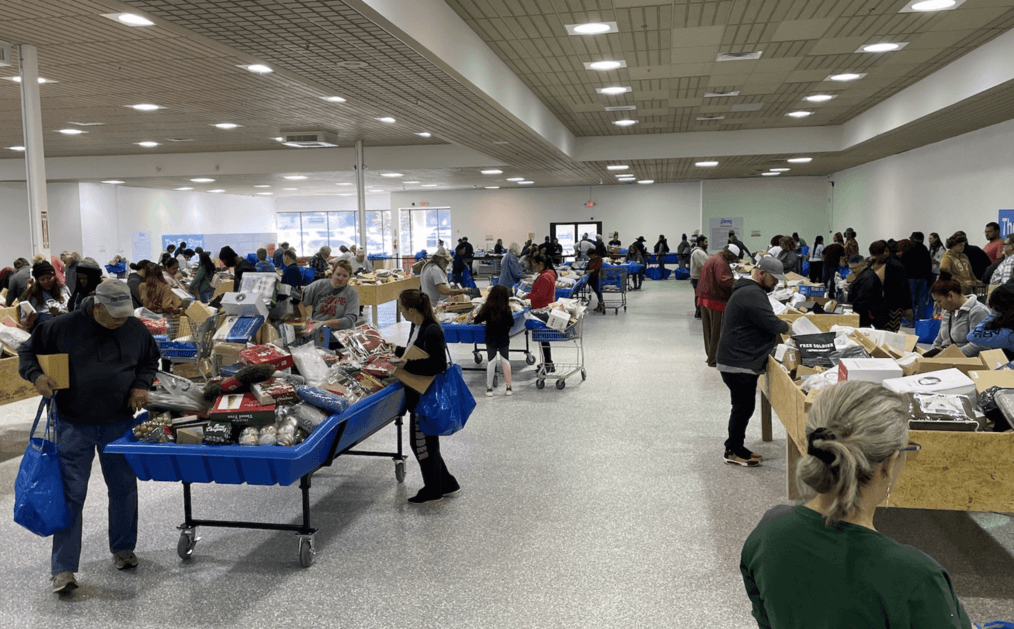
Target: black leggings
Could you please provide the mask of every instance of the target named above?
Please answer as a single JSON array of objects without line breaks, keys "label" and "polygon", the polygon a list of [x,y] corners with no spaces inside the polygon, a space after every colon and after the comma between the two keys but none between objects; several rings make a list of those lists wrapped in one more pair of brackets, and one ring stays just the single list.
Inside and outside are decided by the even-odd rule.
[{"label": "black leggings", "polygon": [[452,491],[457,488],[457,481],[448,471],[440,453],[439,436],[425,436],[418,426],[417,416],[414,412],[410,412],[410,419],[409,434],[411,447],[416,459],[419,464],[424,484],[424,491],[440,497],[446,491]]},{"label": "black leggings", "polygon": [[546,363],[551,363],[552,361],[551,349],[550,348],[551,344],[548,342],[541,342],[541,347],[543,356]]}]

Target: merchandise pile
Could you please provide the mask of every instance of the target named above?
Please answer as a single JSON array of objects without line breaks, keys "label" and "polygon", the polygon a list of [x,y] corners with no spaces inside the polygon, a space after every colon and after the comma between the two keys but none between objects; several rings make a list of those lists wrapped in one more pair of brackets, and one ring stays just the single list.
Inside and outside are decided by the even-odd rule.
[{"label": "merchandise pile", "polygon": [[531,310],[525,315],[529,320],[538,322],[551,329],[559,331],[564,331],[576,325],[585,315],[587,309],[579,299],[560,299],[543,308]]},{"label": "merchandise pile", "polygon": [[399,270],[378,269],[372,272],[360,274],[349,280],[349,285],[380,285],[407,279],[412,276]]}]

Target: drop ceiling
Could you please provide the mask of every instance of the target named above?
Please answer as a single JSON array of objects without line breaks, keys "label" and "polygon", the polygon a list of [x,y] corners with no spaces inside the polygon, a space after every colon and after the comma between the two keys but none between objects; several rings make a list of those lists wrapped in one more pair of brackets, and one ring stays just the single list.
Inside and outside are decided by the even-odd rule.
[{"label": "drop ceiling", "polygon": [[[441,188],[512,187],[506,177],[525,176],[540,186],[621,185],[606,165],[617,160],[578,161],[454,72],[381,16],[374,0],[127,0],[7,0],[0,5],[0,40],[38,46],[41,75],[53,82],[41,86],[46,157],[89,158],[124,155],[150,161],[165,153],[223,153],[280,150],[276,137],[286,130],[327,130],[345,146],[360,138],[369,147],[465,147],[486,156],[504,174],[486,177],[477,167],[414,169],[395,181],[368,172],[367,183],[386,191],[439,183]],[[899,12],[905,1],[767,0],[674,1],[626,0],[446,0],[459,19],[457,33],[475,34],[575,138],[630,137],[717,131],[792,129],[842,125],[1014,27],[1014,0],[968,0],[955,10],[929,14]],[[1006,83],[845,150],[818,154],[810,164],[786,164],[789,152],[722,156],[718,168],[697,168],[693,163],[713,156],[625,159],[632,174],[661,183],[753,176],[774,165],[793,168],[783,176],[826,174],[1014,118],[1014,89]],[[217,177],[216,188],[252,195],[268,184],[277,195],[332,194],[354,177],[344,163],[309,173],[307,181],[289,182],[276,175],[231,174]],[[0,148],[22,144],[19,85],[0,79]],[[127,178],[127,184],[157,188],[196,187],[185,179],[153,173]],[[593,36],[568,36],[564,25],[591,21],[616,22],[619,32]],[[154,27],[130,28],[101,15],[122,10],[135,10],[157,21]],[[908,42],[901,51],[875,54],[854,52],[863,45],[885,41]],[[625,60],[628,67],[606,72],[586,70],[583,63],[609,59]],[[867,74],[860,81],[839,84],[825,80],[828,75],[847,71]],[[718,53],[762,52],[757,60],[717,62]],[[75,122],[98,123],[76,138],[55,133]],[[600,95],[595,89],[612,85],[630,86],[631,92],[615,96]],[[266,63],[276,72],[259,76],[239,66]],[[801,98],[814,92],[837,96],[826,103],[808,103]],[[144,101],[165,107],[146,114],[127,107]],[[784,115],[800,108],[814,114],[797,120]],[[16,46],[13,66],[0,68],[0,77],[16,75]],[[241,125],[228,132],[212,126],[222,121]],[[622,128],[610,123],[627,117],[639,123]],[[704,93],[738,91],[737,96],[705,97]],[[634,106],[636,111],[605,111],[607,106]],[[162,143],[151,150],[136,145],[142,140]],[[348,99],[344,104],[323,101],[332,94]],[[375,119],[394,116],[393,125]]]}]

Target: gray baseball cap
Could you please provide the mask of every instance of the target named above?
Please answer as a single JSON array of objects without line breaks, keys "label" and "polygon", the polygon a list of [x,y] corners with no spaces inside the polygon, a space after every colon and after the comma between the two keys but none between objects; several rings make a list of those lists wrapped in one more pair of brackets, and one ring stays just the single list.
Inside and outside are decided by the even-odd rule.
[{"label": "gray baseball cap", "polygon": [[759,268],[780,280],[787,280],[784,270],[783,263],[774,257],[770,256],[763,256],[758,264]]},{"label": "gray baseball cap", "polygon": [[131,317],[134,313],[133,302],[129,287],[126,283],[118,280],[108,280],[100,283],[97,287],[95,293],[95,300],[103,305],[111,317],[116,318]]}]

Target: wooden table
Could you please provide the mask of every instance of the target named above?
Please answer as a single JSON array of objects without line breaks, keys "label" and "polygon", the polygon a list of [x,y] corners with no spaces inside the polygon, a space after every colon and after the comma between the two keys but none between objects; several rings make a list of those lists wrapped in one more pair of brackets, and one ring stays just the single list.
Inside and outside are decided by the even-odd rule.
[{"label": "wooden table", "polygon": [[[421,285],[420,276],[414,276],[403,280],[382,284],[359,285],[355,286],[360,299],[360,305],[372,305],[372,317],[374,325],[378,325],[378,305],[396,300],[401,292],[408,289],[419,289]],[[401,322],[400,310],[396,309],[396,321]]]}]

